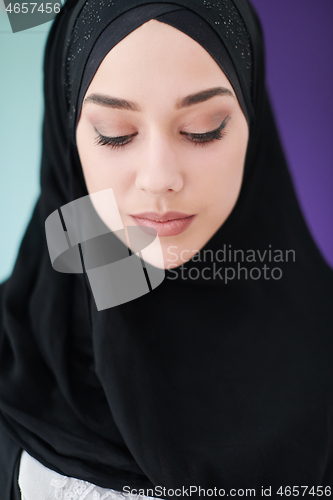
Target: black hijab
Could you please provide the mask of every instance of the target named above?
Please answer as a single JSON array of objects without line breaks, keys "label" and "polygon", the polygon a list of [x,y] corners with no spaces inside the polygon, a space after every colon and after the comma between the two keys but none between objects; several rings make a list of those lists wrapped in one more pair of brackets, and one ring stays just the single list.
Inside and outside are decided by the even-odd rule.
[{"label": "black hijab", "polygon": [[[1,286],[0,397],[0,477],[4,500],[17,496],[17,465],[22,448],[50,469],[107,488],[187,488],[191,485],[207,489],[251,488],[272,487],[276,491],[281,485],[333,485],[333,397],[332,273],[320,255],[305,224],[296,199],[265,90],[263,42],[259,23],[248,0],[224,0],[216,3],[198,0],[177,0],[171,4],[141,0],[86,1],[68,0],[52,26],[46,49],[44,71],[45,112],[40,197],[23,240],[12,276]],[[185,7],[200,17],[220,40],[225,63],[220,61],[213,42],[206,48],[223,68],[232,84],[251,128],[242,188],[237,203],[227,220],[201,251],[214,256],[214,262],[200,261],[197,255],[181,267],[182,272],[168,271],[160,287],[134,301],[98,312],[84,274],[62,274],[52,268],[46,243],[44,223],[48,216],[61,206],[87,194],[74,140],[75,125],[84,87],[92,76],[92,53],[101,33],[126,11],[148,3],[136,27],[157,15],[174,26],[182,22]],[[231,249],[268,257],[264,262],[247,260],[241,262],[240,279],[225,280],[225,266],[240,272]],[[282,270],[273,276],[252,271],[265,265]],[[193,268],[200,271],[198,279],[188,279]],[[285,250],[293,250],[295,258],[286,259]],[[204,279],[203,269],[209,267],[211,279]],[[190,29],[185,21],[178,29]]]}]

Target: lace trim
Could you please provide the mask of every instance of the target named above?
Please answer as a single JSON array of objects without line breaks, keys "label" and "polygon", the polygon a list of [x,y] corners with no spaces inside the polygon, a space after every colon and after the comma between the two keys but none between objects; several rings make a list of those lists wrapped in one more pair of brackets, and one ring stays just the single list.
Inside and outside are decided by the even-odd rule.
[{"label": "lace trim", "polygon": [[65,476],[60,479],[52,479],[51,484],[55,489],[54,491],[56,500],[88,500],[88,494],[89,496],[89,500],[106,500],[112,499],[117,500],[121,500],[125,499],[129,500],[133,497],[124,495],[120,492],[114,491],[115,490],[102,491],[103,489],[96,486],[85,481],[66,477]]},{"label": "lace trim", "polygon": [[22,500],[34,500],[38,497],[47,500],[158,500],[151,497],[140,495],[128,494],[124,492],[111,489],[106,489],[77,478],[63,476],[43,465],[23,450],[21,458],[18,483],[21,490]]}]

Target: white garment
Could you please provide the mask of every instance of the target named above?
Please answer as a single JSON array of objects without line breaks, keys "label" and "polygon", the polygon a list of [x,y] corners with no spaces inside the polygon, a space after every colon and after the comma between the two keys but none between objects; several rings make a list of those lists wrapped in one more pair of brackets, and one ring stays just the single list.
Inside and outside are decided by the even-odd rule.
[{"label": "white garment", "polygon": [[22,451],[19,472],[19,485],[21,492],[22,500],[120,500],[125,500],[152,499],[153,497],[142,496],[126,494],[114,490],[101,488],[86,481],[63,476],[49,469],[33,458],[26,451]]}]

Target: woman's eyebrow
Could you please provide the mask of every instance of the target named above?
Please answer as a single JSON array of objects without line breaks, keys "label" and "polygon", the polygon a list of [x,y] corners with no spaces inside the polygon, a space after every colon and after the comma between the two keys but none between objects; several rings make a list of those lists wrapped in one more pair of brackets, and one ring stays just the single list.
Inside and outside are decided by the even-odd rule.
[{"label": "woman's eyebrow", "polygon": [[142,111],[139,105],[133,102],[122,99],[117,98],[102,94],[95,93],[88,96],[84,99],[83,105],[84,105],[90,102],[101,106],[113,108],[118,109],[122,109],[134,111]]},{"label": "woman's eyebrow", "polygon": [[227,88],[223,87],[217,87],[215,88],[207,89],[191,95],[185,97],[178,100],[175,106],[176,109],[180,109],[186,107],[202,102],[206,101],[216,96],[226,96],[234,98],[234,94]]},{"label": "woman's eyebrow", "polygon": [[[234,98],[234,94],[227,88],[223,87],[218,87],[214,88],[208,89],[192,94],[178,100],[175,105],[175,109],[181,109],[202,102],[206,101],[216,96],[226,96]],[[105,107],[135,111],[141,111],[140,107],[137,103],[123,99],[121,99],[102,94],[95,93],[88,96],[84,100],[84,105],[90,102]]]}]

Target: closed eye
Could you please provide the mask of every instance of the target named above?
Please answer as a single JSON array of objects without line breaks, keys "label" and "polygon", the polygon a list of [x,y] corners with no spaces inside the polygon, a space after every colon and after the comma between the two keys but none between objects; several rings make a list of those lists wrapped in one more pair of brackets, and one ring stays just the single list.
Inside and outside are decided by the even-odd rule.
[{"label": "closed eye", "polygon": [[194,133],[180,132],[180,134],[184,135],[192,142],[196,144],[207,144],[216,140],[220,140],[224,137],[226,132],[224,130],[227,123],[230,115],[228,115],[223,121],[220,126],[212,131],[209,131],[205,133]]},{"label": "closed eye", "polygon": [[139,133],[137,132],[136,132],[130,135],[111,137],[104,136],[98,132],[98,131],[94,126],[96,132],[97,132],[98,136],[96,140],[96,144],[102,146],[108,146],[112,148],[122,147],[131,142],[133,137],[134,137]]},{"label": "closed eye", "polygon": [[[223,121],[219,127],[211,131],[203,133],[192,133],[180,131],[180,134],[186,137],[186,139],[195,144],[195,145],[199,144],[204,145],[208,144],[216,140],[221,140],[225,135],[225,128],[228,121],[230,115],[228,115]],[[98,135],[96,139],[96,145],[103,146],[107,146],[113,148],[118,148],[123,147],[128,144],[132,142],[133,138],[138,134],[138,132],[128,135],[121,136],[111,137],[104,136],[98,132],[98,130],[94,127],[95,130]]]}]

